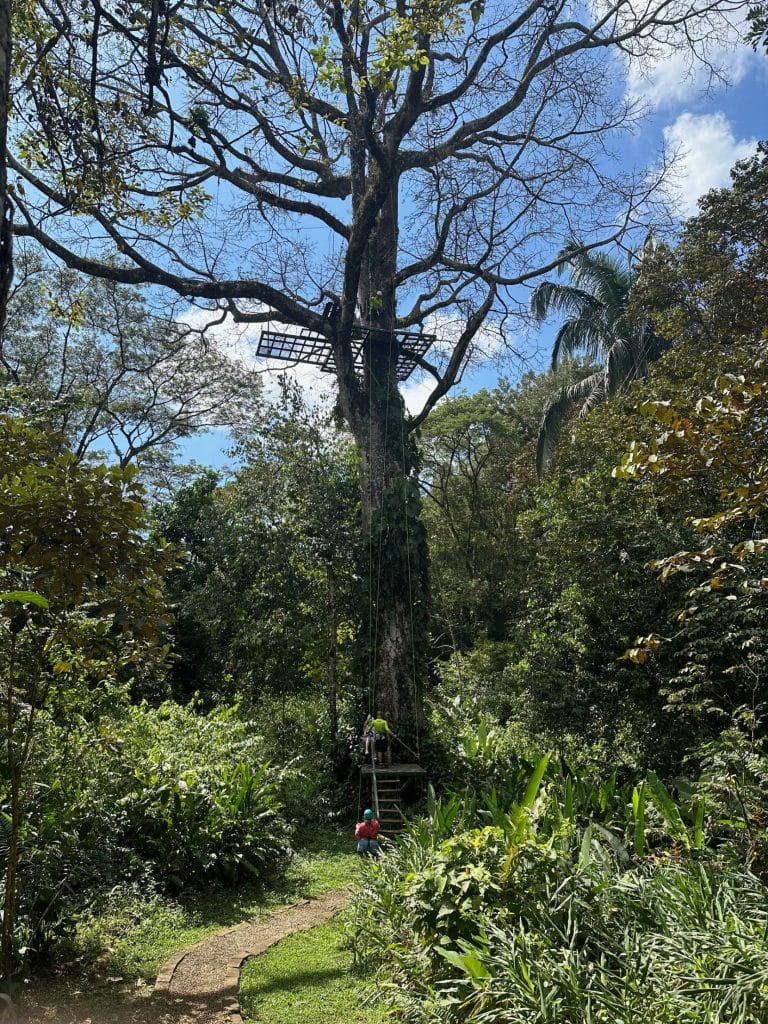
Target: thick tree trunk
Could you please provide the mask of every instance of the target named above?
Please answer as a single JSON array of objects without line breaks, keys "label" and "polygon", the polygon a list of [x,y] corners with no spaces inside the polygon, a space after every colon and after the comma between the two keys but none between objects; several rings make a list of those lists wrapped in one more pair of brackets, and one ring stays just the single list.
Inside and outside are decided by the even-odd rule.
[{"label": "thick tree trunk", "polygon": [[369,687],[376,713],[384,717],[412,748],[423,718],[420,681],[423,676],[427,644],[426,625],[426,546],[421,522],[419,492],[415,477],[416,457],[406,426],[405,409],[397,378],[397,344],[395,336],[395,281],[397,242],[397,186],[395,182],[378,218],[363,259],[359,296],[360,318],[372,328],[364,346],[364,379],[352,381],[339,374],[341,407],[351,427],[361,458],[363,529],[366,546],[364,574],[368,576],[371,611],[364,625],[369,631]]},{"label": "thick tree trunk", "polygon": [[2,931],[0,938],[0,981],[13,979],[16,966],[16,951],[15,936],[17,901],[17,877],[19,857],[19,837],[22,825],[22,819],[20,803],[20,778],[15,766],[11,769],[10,786],[10,820],[8,824],[7,850],[5,871]]},{"label": "thick tree trunk", "polygon": [[15,966],[15,939],[17,888],[17,872],[19,856],[19,836],[22,824],[20,806],[21,772],[17,756],[15,726],[15,710],[18,699],[14,687],[16,638],[12,633],[8,664],[5,700],[5,755],[8,771],[10,818],[8,823],[7,846],[3,884],[4,892],[2,926],[0,933],[0,981],[9,980],[13,977]]}]

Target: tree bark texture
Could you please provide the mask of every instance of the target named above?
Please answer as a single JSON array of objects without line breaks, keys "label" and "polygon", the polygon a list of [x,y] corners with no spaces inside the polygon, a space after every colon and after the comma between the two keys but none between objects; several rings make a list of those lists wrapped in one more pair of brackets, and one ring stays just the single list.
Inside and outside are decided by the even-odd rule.
[{"label": "tree bark texture", "polygon": [[18,700],[14,685],[16,637],[12,634],[10,647],[6,687],[5,714],[6,718],[5,753],[8,769],[10,816],[7,837],[7,850],[3,883],[4,892],[2,928],[0,935],[0,980],[11,980],[16,966],[14,936],[16,921],[17,887],[17,874],[19,855],[19,837],[21,826],[20,796],[21,770],[18,762],[15,736],[16,722],[15,710]]}]

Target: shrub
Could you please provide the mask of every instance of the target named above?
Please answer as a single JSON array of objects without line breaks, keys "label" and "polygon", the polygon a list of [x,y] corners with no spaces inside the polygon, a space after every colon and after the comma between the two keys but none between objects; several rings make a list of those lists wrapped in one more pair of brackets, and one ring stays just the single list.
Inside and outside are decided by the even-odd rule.
[{"label": "shrub", "polygon": [[35,785],[23,836],[22,868],[26,882],[18,922],[31,957],[46,961],[53,946],[72,933],[78,915],[105,890],[139,879],[175,891],[219,881],[230,884],[244,878],[263,880],[288,861],[290,832],[280,806],[281,774],[264,760],[261,737],[230,708],[202,715],[191,708],[168,703],[154,709],[145,705],[114,710],[92,722],[74,715],[63,725],[46,716],[34,766]]},{"label": "shrub", "polygon": [[759,879],[742,867],[716,858],[704,846],[702,802],[677,800],[653,774],[639,786],[617,786],[615,776],[599,784],[567,774],[541,787],[546,762],[540,762],[517,802],[502,801],[496,791],[433,801],[427,818],[414,824],[389,856],[371,865],[357,903],[353,939],[357,956],[380,964],[396,990],[405,1020],[449,1024],[470,1020],[487,1024],[587,1024],[593,1022],[664,1024],[762,1022],[768,1013],[768,894]]}]

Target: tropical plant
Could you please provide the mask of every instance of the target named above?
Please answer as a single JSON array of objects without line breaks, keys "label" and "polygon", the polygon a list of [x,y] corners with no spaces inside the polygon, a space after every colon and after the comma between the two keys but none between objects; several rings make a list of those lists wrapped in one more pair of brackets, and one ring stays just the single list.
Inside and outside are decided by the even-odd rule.
[{"label": "tropical plant", "polygon": [[467,649],[483,632],[502,639],[511,612],[520,601],[521,580],[516,520],[526,499],[526,484],[531,483],[530,452],[538,418],[528,421],[516,408],[526,386],[513,389],[506,386],[449,399],[440,405],[426,423],[420,439],[421,467],[420,485],[424,494],[424,519],[429,541],[431,586],[433,591],[434,644],[441,654]]},{"label": "tropical plant", "polygon": [[[686,524],[691,530],[690,542],[683,548],[653,559],[649,564],[663,582],[677,578],[686,581],[684,597],[660,631],[637,638],[625,657],[639,664],[671,642],[678,655],[678,671],[667,687],[670,705],[688,715],[719,728],[728,727],[734,715],[748,714],[762,718],[768,705],[764,643],[766,624],[766,560],[768,556],[765,515],[768,504],[768,464],[765,454],[768,437],[768,368],[762,339],[732,344],[726,352],[737,372],[723,372],[706,388],[681,389],[675,400],[645,401],[640,410],[655,422],[652,436],[647,442],[635,441],[614,474],[673,502],[685,497]],[[718,348],[703,349],[703,358],[717,360]]]},{"label": "tropical plant", "polygon": [[663,345],[646,320],[635,321],[626,314],[633,277],[632,269],[623,267],[607,253],[586,251],[577,241],[571,241],[559,253],[558,273],[570,272],[570,282],[566,284],[549,280],[542,282],[531,293],[530,306],[534,317],[541,322],[554,313],[567,314],[555,337],[551,359],[552,369],[556,368],[567,358],[582,352],[590,361],[602,363],[602,367],[562,387],[544,410],[537,443],[537,470],[541,476],[545,470],[564,424],[576,409],[582,417],[603,400],[627,389],[631,382],[647,373],[648,364],[660,355]]},{"label": "tropical plant", "polygon": [[[38,716],[39,741],[32,753],[28,773],[33,780],[23,832],[23,868],[25,884],[19,903],[17,931],[27,951],[25,959],[34,965],[50,966],[91,908],[100,913],[113,905],[116,891],[132,887],[167,898],[169,893],[248,881],[265,882],[290,856],[289,831],[281,806],[283,789],[292,770],[272,768],[267,762],[262,731],[231,707],[204,713],[199,708],[166,702],[155,708],[143,703],[135,707],[115,699],[102,713],[79,714],[75,709],[64,720],[48,705]],[[0,831],[0,857],[5,833]]]},{"label": "tropical plant", "polygon": [[4,898],[0,952],[0,975],[12,977],[16,964],[15,921],[19,890],[25,883],[23,849],[34,780],[27,777],[42,709],[52,707],[61,715],[90,712],[121,682],[126,685],[133,676],[162,668],[168,651],[162,642],[167,616],[161,578],[173,562],[166,546],[148,543],[141,493],[131,469],[78,466],[72,454],[61,449],[57,436],[33,430],[15,418],[0,417],[0,686],[3,772],[0,776],[0,808],[8,823],[8,851],[2,863]]},{"label": "tropical plant", "polygon": [[567,771],[546,782],[547,760],[541,760],[511,800],[492,792],[430,800],[427,818],[415,822],[391,855],[370,867],[355,912],[353,943],[358,956],[378,962],[393,988],[404,1021],[449,1024],[464,1022],[547,1024],[646,1021],[650,1024],[754,1022],[765,1018],[768,957],[764,885],[741,865],[716,861],[706,847],[704,807],[700,799],[676,796],[651,772],[643,782],[619,785],[615,775],[599,781],[580,778]]}]

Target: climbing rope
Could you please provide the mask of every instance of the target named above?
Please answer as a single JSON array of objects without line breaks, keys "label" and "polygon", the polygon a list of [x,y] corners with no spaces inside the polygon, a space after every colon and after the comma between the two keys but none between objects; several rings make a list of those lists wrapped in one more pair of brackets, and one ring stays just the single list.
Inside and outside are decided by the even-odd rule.
[{"label": "climbing rope", "polygon": [[[416,676],[416,669],[413,590],[410,545],[410,531],[409,522],[407,478],[404,478],[403,499],[406,540],[406,551],[408,583],[410,632],[411,644],[412,691],[414,709],[418,704],[418,696]],[[401,455],[402,465],[405,470],[406,464],[405,433],[405,407],[401,417]],[[415,736],[417,749],[415,753],[417,762],[420,762],[419,743],[420,734],[418,714],[415,723]]]}]

